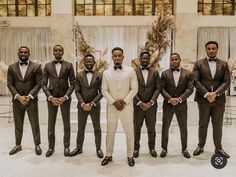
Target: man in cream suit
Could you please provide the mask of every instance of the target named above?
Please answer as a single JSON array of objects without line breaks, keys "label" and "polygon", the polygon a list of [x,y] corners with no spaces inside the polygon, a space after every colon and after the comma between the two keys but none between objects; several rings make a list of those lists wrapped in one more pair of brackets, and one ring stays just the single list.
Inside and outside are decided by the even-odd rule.
[{"label": "man in cream suit", "polygon": [[180,67],[181,59],[179,53],[172,53],[170,62],[171,64],[171,68],[166,70],[162,72],[161,79],[162,94],[164,98],[163,107],[163,115],[162,122],[163,120],[162,129],[162,151],[160,155],[162,157],[166,157],[167,153],[168,140],[169,134],[169,129],[174,114],[176,115],[178,123],[180,130],[182,149],[182,153],[185,158],[190,158],[190,154],[187,150],[187,98],[192,94],[194,86],[193,78],[191,72],[185,69]]},{"label": "man in cream suit", "polygon": [[134,138],[135,136],[134,151],[133,155],[136,159],[139,155],[140,143],[141,130],[144,120],[146,125],[148,133],[148,141],[149,151],[152,157],[157,157],[157,154],[155,149],[156,127],[156,123],[157,101],[157,97],[158,97],[161,90],[159,72],[154,69],[149,67],[150,60],[150,56],[149,52],[145,51],[140,54],[140,62],[141,66],[136,70],[136,73],[138,81],[138,94],[135,96],[134,101]]},{"label": "man in cream suit", "polygon": [[222,60],[217,58],[218,47],[218,43],[215,41],[208,41],[205,46],[207,57],[196,62],[193,71],[196,89],[195,100],[198,104],[199,114],[199,128],[198,133],[199,139],[198,146],[193,153],[194,156],[197,156],[204,152],[204,148],[206,141],[208,125],[211,117],[213,132],[213,137],[215,148],[215,153],[223,156],[227,158],[231,157],[222,149],[221,139],[222,141],[222,131],[223,117],[225,109],[225,104],[226,100],[225,91],[229,88],[230,82],[230,73],[228,63]]},{"label": "man in cream suit", "polygon": [[60,45],[55,45],[53,49],[53,53],[55,58],[54,60],[46,64],[43,71],[42,88],[47,98],[48,108],[48,134],[49,148],[46,154],[46,157],[50,157],[54,153],[55,141],[55,128],[56,120],[58,109],[60,106],[63,121],[64,129],[64,155],[69,157],[70,149],[69,150],[70,142],[70,111],[71,99],[70,97],[74,89],[75,77],[73,67],[71,63],[62,59],[64,52],[64,48]]},{"label": "man in cream suit", "polygon": [[129,166],[134,166],[135,162],[133,156],[134,139],[133,122],[133,97],[137,94],[138,88],[138,84],[136,74],[132,67],[124,66],[122,65],[124,57],[123,53],[123,49],[117,47],[112,50],[112,57],[114,65],[107,70],[103,72],[102,87],[102,92],[103,96],[107,99],[107,125],[106,148],[106,155],[101,164],[103,166],[108,164],[112,160],[112,156],[114,145],[114,139],[117,127],[118,121],[120,119],[126,136],[127,152],[127,157]]},{"label": "man in cream suit", "polygon": [[7,85],[13,97],[12,101],[13,103],[13,114],[15,126],[15,131],[16,145],[9,153],[10,156],[22,150],[21,143],[23,132],[23,128],[25,113],[27,112],[32,130],[34,139],[35,148],[35,152],[38,156],[43,152],[39,146],[41,142],[40,137],[39,118],[38,111],[38,93],[41,87],[40,85],[42,73],[41,65],[35,63],[29,60],[30,52],[29,47],[23,46],[18,49],[18,53],[19,61],[9,66],[8,70],[7,79]]}]

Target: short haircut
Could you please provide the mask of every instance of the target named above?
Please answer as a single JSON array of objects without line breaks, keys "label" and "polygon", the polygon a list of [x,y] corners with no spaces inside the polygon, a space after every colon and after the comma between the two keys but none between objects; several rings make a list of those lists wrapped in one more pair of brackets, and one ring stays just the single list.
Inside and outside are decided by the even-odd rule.
[{"label": "short haircut", "polygon": [[64,52],[64,49],[62,45],[58,44],[57,44],[53,47],[53,51],[55,47],[61,47],[63,50]]},{"label": "short haircut", "polygon": [[86,57],[91,57],[95,60],[94,56],[91,54],[87,54],[84,56],[84,60]]},{"label": "short haircut", "polygon": [[180,58],[178,59],[181,59],[180,54],[175,52],[173,54],[172,52],[170,56],[176,55]]},{"label": "short haircut", "polygon": [[122,52],[123,53],[124,53],[122,48],[118,47],[116,47],[112,49],[112,53],[116,50],[118,50]]},{"label": "short haircut", "polygon": [[218,49],[218,43],[215,41],[208,41],[205,45],[205,49],[208,45],[213,44],[215,44],[217,47]]},{"label": "short haircut", "polygon": [[151,56],[149,52],[148,51],[144,51],[140,53],[140,57],[145,54],[149,55],[150,56]]},{"label": "short haircut", "polygon": [[19,53],[20,49],[25,48],[29,51],[27,52],[30,52],[29,48],[26,46],[21,46],[18,50]]}]

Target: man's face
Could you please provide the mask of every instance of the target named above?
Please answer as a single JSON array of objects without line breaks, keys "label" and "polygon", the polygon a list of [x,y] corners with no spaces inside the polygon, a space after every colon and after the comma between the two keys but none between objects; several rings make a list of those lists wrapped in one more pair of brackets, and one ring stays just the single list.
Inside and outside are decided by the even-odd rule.
[{"label": "man's face", "polygon": [[54,55],[56,60],[61,60],[64,53],[64,49],[60,46],[55,46],[53,49],[53,55]]},{"label": "man's face", "polygon": [[92,70],[94,66],[95,62],[94,58],[92,56],[88,56],[84,58],[84,64],[86,69],[88,70]]},{"label": "man's face", "polygon": [[18,52],[18,58],[22,61],[27,61],[29,59],[30,53],[28,49],[26,48],[20,48]]},{"label": "man's face", "polygon": [[150,55],[149,55],[145,53],[143,54],[142,54],[140,58],[140,62],[142,67],[148,67],[148,66],[150,62]]},{"label": "man's face", "polygon": [[118,50],[114,50],[112,53],[112,57],[114,65],[118,66],[122,65],[123,59],[124,59],[124,55],[123,55],[122,51]]},{"label": "man's face", "polygon": [[218,48],[217,48],[216,44],[210,44],[206,46],[206,53],[209,58],[216,58],[217,52],[218,52]]},{"label": "man's face", "polygon": [[180,65],[181,60],[178,55],[171,55],[171,61],[170,62],[172,67],[174,68],[178,68]]}]

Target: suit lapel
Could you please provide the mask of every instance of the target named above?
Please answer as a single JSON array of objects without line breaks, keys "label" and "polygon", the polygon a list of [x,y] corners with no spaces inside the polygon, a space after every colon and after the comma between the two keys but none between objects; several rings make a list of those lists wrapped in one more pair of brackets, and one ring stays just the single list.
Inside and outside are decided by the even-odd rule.
[{"label": "suit lapel", "polygon": [[221,69],[222,65],[220,64],[219,59],[217,59],[216,64],[216,72],[214,78],[216,78],[216,77],[219,73]]},{"label": "suit lapel", "polygon": [[89,87],[88,81],[85,70],[84,70],[82,74],[82,78],[83,82],[86,87]]},{"label": "suit lapel", "polygon": [[62,76],[66,67],[66,63],[63,61],[61,65],[61,68],[59,72],[59,76],[57,77],[61,77],[61,74]]},{"label": "suit lapel", "polygon": [[28,77],[31,72],[33,68],[32,63],[30,60],[29,63],[24,77],[24,79],[25,81],[27,77]]},{"label": "suit lapel", "polygon": [[57,77],[59,77],[56,70],[55,62],[53,60],[51,63],[51,67],[52,71],[55,75]]},{"label": "suit lapel", "polygon": [[139,80],[141,84],[145,86],[145,83],[143,75],[141,70],[140,67],[137,71],[137,75],[138,79]]},{"label": "suit lapel", "polygon": [[168,73],[170,80],[171,84],[175,87],[176,86],[175,83],[172,70],[170,69],[169,68]]},{"label": "suit lapel", "polygon": [[23,77],[20,70],[19,62],[18,61],[15,65],[16,72],[19,77],[19,79],[23,81]]},{"label": "suit lapel", "polygon": [[93,71],[95,72],[93,73],[91,81],[89,87],[92,87],[96,80],[97,76],[97,72]]},{"label": "suit lapel", "polygon": [[179,80],[177,86],[178,86],[183,82],[185,74],[185,72],[183,68],[182,69],[181,67]]},{"label": "suit lapel", "polygon": [[153,77],[154,71],[150,69],[149,68],[148,76],[147,80],[146,85],[150,85],[149,84],[152,80],[152,75]]},{"label": "suit lapel", "polygon": [[212,78],[212,76],[209,64],[207,60],[207,58],[206,58],[202,61],[205,62],[204,66],[206,66],[206,71],[210,78]]}]

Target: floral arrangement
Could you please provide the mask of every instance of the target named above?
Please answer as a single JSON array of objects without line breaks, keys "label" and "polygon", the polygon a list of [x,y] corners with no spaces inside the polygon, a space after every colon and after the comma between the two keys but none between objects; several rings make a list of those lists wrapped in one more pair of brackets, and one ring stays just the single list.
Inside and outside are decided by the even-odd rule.
[{"label": "floral arrangement", "polygon": [[[148,51],[151,55],[150,67],[152,67],[156,69],[160,69],[159,63],[166,51],[171,45],[171,43],[170,36],[168,36],[175,25],[174,16],[167,13],[166,13],[162,10],[160,14],[156,16],[152,23],[151,28],[146,34],[147,42],[146,42],[144,47],[140,47],[141,51]],[[135,69],[139,67],[140,63],[139,64],[139,59],[134,59],[131,64]]]},{"label": "floral arrangement", "polygon": [[[83,63],[84,57],[85,56],[88,54],[90,54],[94,55],[97,50],[96,50],[91,46],[89,45],[85,39],[78,23],[79,22],[77,22],[74,27],[74,37],[75,35],[74,41],[76,45],[76,47],[78,54],[78,66],[77,64],[78,70],[83,70],[85,67]],[[108,68],[108,64],[106,60],[103,59],[106,54],[108,49],[106,48],[105,48],[101,56],[96,62],[94,69],[99,72],[103,72],[104,70]],[[100,50],[99,52],[101,52]]]}]

